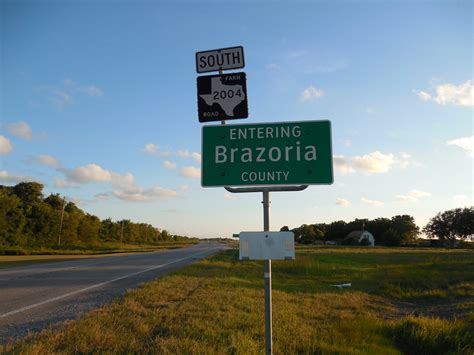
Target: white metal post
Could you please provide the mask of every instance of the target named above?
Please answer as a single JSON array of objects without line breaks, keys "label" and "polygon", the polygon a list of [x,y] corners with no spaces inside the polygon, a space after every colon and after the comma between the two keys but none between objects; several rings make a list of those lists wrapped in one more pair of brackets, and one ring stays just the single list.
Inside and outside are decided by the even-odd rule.
[{"label": "white metal post", "polygon": [[[264,260],[264,274],[265,296],[265,354],[270,355],[273,353],[272,334],[272,297],[271,274],[271,260]],[[263,216],[264,224],[263,222],[264,231],[270,231],[269,220],[270,196],[269,190],[263,190]]]}]

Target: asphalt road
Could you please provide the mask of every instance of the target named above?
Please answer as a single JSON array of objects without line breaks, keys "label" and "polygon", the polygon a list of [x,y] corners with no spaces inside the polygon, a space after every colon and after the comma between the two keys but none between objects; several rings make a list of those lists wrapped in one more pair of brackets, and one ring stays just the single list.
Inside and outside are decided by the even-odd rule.
[{"label": "asphalt road", "polygon": [[68,319],[75,319],[90,310],[108,303],[118,296],[123,295],[128,289],[136,287],[141,283],[153,280],[193,262],[211,255],[228,247],[218,243],[202,243],[190,247],[156,252],[113,256],[90,259],[84,259],[62,262],[37,263],[31,266],[0,269],[0,343],[5,343],[29,332],[36,332],[54,323]]}]

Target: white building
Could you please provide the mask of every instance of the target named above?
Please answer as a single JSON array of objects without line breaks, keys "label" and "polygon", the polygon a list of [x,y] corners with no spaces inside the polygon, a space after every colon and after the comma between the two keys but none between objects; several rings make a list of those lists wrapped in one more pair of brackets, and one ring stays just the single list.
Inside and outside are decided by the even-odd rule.
[{"label": "white building", "polygon": [[367,245],[370,246],[374,246],[375,244],[375,240],[373,235],[369,232],[364,230],[365,231],[354,231],[350,233],[349,234],[345,239],[354,239],[358,241],[360,244],[364,239],[368,241]]}]

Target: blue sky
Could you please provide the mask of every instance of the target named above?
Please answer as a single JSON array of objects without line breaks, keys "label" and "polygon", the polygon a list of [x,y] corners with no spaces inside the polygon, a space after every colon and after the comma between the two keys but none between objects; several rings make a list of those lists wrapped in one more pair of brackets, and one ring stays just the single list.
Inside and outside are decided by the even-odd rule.
[{"label": "blue sky", "polygon": [[195,51],[240,45],[244,46],[250,117],[233,123],[252,123],[328,119],[332,121],[335,182],[330,186],[312,186],[303,192],[272,194],[271,228],[358,218],[390,217],[397,214],[411,214],[421,227],[437,212],[473,204],[473,6],[471,1],[406,2],[240,1],[221,2],[213,1],[1,1],[0,184],[12,185],[25,179],[43,182],[46,194],[58,193],[76,201],[81,208],[102,218],[129,219],[153,224],[176,233],[212,238],[262,228],[261,194],[230,195],[222,188],[200,188],[201,127],[197,115]]}]

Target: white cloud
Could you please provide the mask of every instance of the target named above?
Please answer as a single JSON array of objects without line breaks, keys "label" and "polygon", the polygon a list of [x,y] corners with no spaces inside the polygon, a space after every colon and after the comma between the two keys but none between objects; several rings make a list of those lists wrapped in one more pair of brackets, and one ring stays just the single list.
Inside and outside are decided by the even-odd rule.
[{"label": "white cloud", "polygon": [[60,165],[60,161],[55,158],[49,155],[39,155],[34,158],[34,159],[36,162],[42,165],[53,167],[59,167]]},{"label": "white cloud", "polygon": [[112,177],[111,172],[104,169],[96,164],[87,164],[89,165],[77,167],[73,169],[62,169],[67,178],[72,182],[81,184],[93,182],[100,182],[111,181]]},{"label": "white cloud", "polygon": [[428,101],[432,98],[430,94],[424,91],[414,91],[422,101]]},{"label": "white cloud", "polygon": [[442,84],[438,85],[434,88],[435,93],[431,94],[427,92],[423,91],[414,91],[418,96],[421,100],[426,101],[432,100],[441,105],[452,104],[458,106],[470,107],[474,106],[474,86],[471,80],[467,80],[466,82],[458,85],[447,83]]},{"label": "white cloud", "polygon": [[416,202],[423,198],[431,196],[431,193],[414,189],[413,189],[406,195],[397,195],[396,197],[399,201],[406,202]]},{"label": "white cloud", "polygon": [[163,165],[166,169],[171,170],[177,169],[175,168],[177,167],[176,163],[172,162],[168,160],[164,160],[166,161],[163,161]]},{"label": "white cloud", "polygon": [[347,207],[351,204],[349,200],[342,198],[337,198],[336,200],[336,204],[343,207]]},{"label": "white cloud", "polygon": [[441,105],[445,105],[450,103],[455,105],[462,106],[470,107],[474,106],[474,86],[470,79],[464,83],[457,86],[452,84],[444,84],[436,86],[436,91],[437,95],[435,99],[436,102]]},{"label": "white cloud", "polygon": [[0,182],[5,183],[12,183],[16,184],[22,182],[29,182],[34,181],[36,180],[32,178],[27,176],[19,176],[11,175],[5,170],[0,170]]},{"label": "white cloud", "polygon": [[460,194],[462,195],[454,195],[451,199],[456,205],[461,206],[469,206],[473,205],[473,201],[472,197],[470,198],[466,195]]},{"label": "white cloud", "polygon": [[390,170],[395,161],[393,154],[384,154],[378,151],[362,156],[357,156],[352,159],[353,166],[356,170],[371,174],[374,173],[384,173]]},{"label": "white cloud", "polygon": [[474,134],[473,136],[460,138],[448,141],[446,144],[456,146],[466,151],[466,153],[472,157],[474,157]]},{"label": "white cloud", "polygon": [[7,138],[2,135],[0,135],[0,155],[6,155],[10,153],[13,149],[13,147],[11,143],[8,138]]},{"label": "white cloud", "polygon": [[187,178],[198,179],[201,177],[201,169],[191,166],[186,166],[188,167],[183,167],[180,171],[180,175]]},{"label": "white cloud", "polygon": [[315,87],[314,86],[310,86],[304,90],[303,91],[300,96],[300,100],[303,102],[313,101],[323,96],[324,94],[323,90]]},{"label": "white cloud", "polygon": [[157,153],[157,149],[158,149],[156,145],[152,143],[149,143],[145,145],[144,152],[148,153],[149,154],[153,154]]},{"label": "white cloud", "polygon": [[135,186],[135,180],[133,174],[129,173],[127,173],[123,175],[113,172],[111,172],[111,182],[114,187],[121,188],[129,188]]},{"label": "white cloud", "polygon": [[7,131],[14,136],[17,137],[27,140],[31,140],[33,137],[33,133],[30,127],[27,123],[23,121],[18,121],[20,122],[14,122],[6,124],[4,126]]},{"label": "white cloud", "polygon": [[362,156],[356,156],[351,158],[347,158],[341,155],[333,155],[333,161],[336,172],[342,175],[348,175],[356,172],[368,174],[373,174],[386,173],[394,167],[397,166],[403,168],[405,168],[411,165],[419,165],[411,160],[411,155],[402,151],[397,155],[390,153],[385,154],[378,151],[373,152]]}]

